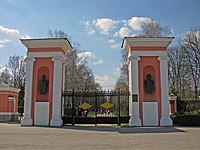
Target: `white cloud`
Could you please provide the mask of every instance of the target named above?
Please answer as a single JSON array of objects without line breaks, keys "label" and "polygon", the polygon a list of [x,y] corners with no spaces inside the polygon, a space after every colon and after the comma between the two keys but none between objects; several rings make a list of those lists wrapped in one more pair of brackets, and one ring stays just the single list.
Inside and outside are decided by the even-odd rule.
[{"label": "white cloud", "polygon": [[128,25],[134,29],[135,30],[141,30],[141,24],[144,22],[151,21],[151,19],[146,17],[132,17],[132,18],[128,20]]},{"label": "white cloud", "polygon": [[[117,38],[123,38],[127,36],[133,36],[131,37],[137,36],[137,34],[133,34],[134,30],[141,30],[141,24],[144,22],[151,21],[151,19],[147,17],[133,17],[127,20],[114,20],[110,18],[98,18],[94,20],[84,22],[87,34],[94,34],[98,29],[100,32],[100,34],[105,35],[107,36],[98,37],[97,40],[101,39],[108,40],[108,44],[109,44],[111,48],[116,49],[120,47],[120,44],[115,41],[119,39]],[[111,37],[114,39],[107,39]],[[110,36],[107,35],[111,34],[110,35]]]},{"label": "white cloud", "polygon": [[99,19],[93,20],[93,23],[97,29],[99,29],[101,34],[106,35],[108,35],[110,31],[114,28],[115,28],[115,26],[118,22],[119,24],[119,21],[115,21],[111,19],[107,18],[103,18]]},{"label": "white cloud", "polygon": [[24,36],[20,34],[20,31],[16,29],[12,29],[10,28],[4,27],[0,25],[0,48],[3,48],[4,47],[6,43],[14,41],[18,41],[20,37],[21,38],[30,38],[30,36],[26,35],[24,35]]},{"label": "white cloud", "polygon": [[116,43],[114,39],[110,39],[108,42],[109,44],[113,44]]},{"label": "white cloud", "polygon": [[30,39],[32,38],[28,35],[26,34],[23,36],[22,34],[21,38],[24,39]]},{"label": "white cloud", "polygon": [[127,26],[127,20],[122,20],[122,23],[125,25],[123,26]]},{"label": "white cloud", "polygon": [[115,49],[119,48],[120,45],[116,43],[117,42],[113,39],[111,39],[107,42],[109,43],[111,48]]},{"label": "white cloud", "polygon": [[118,31],[117,33],[116,31],[113,35],[113,37],[118,37],[119,35]]},{"label": "white cloud", "polygon": [[10,35],[8,36],[12,35],[16,36],[17,34],[19,37],[19,30],[6,28],[7,27],[0,26],[0,30],[2,34],[3,33],[5,35]]},{"label": "white cloud", "polygon": [[119,31],[119,35],[122,39],[123,38],[127,36],[130,36],[131,34],[131,30],[129,28],[125,27],[121,27]]},{"label": "white cloud", "polygon": [[85,52],[79,52],[77,55],[78,57],[82,59],[95,58],[95,54],[91,52],[87,51]]},{"label": "white cloud", "polygon": [[100,84],[101,85],[103,89],[113,89],[115,82],[115,81],[112,77],[105,75],[101,75],[103,76],[96,75],[95,78],[96,82]]},{"label": "white cloud", "polygon": [[95,30],[90,29],[86,32],[89,34],[94,34],[95,32]]},{"label": "white cloud", "polygon": [[137,34],[132,34],[132,32],[128,27],[124,27],[124,26],[120,28],[118,32],[115,32],[113,36],[114,38],[119,37],[123,38],[127,36],[137,36]]},{"label": "white cloud", "polygon": [[120,75],[121,70],[121,66],[120,66],[116,68],[113,73],[116,77],[119,77]]},{"label": "white cloud", "polygon": [[116,43],[114,45],[113,43],[110,47],[114,49],[120,48],[119,47],[120,45]]},{"label": "white cloud", "polygon": [[93,66],[94,64],[95,66],[103,63],[102,59],[100,59],[95,62],[93,62]]},{"label": "white cloud", "polygon": [[[109,35],[110,33],[114,35],[113,36],[114,38],[128,36],[133,36],[135,35],[130,33],[132,33],[132,29],[135,30],[141,30],[141,24],[144,22],[151,21],[153,20],[147,17],[132,17],[131,19],[127,20],[115,20],[108,18],[99,18],[92,21],[88,21],[84,22],[87,34],[93,34],[97,31],[95,30],[98,29],[102,35]],[[118,27],[121,29],[118,31],[116,31],[112,32],[114,28],[115,28]]]},{"label": "white cloud", "polygon": [[95,33],[95,31],[96,30],[92,29],[92,23],[89,21],[87,21],[83,24],[85,24],[86,33],[91,35]]},{"label": "white cloud", "polygon": [[10,29],[2,26],[0,24],[0,46],[1,44],[0,48],[3,48],[6,43],[13,41],[19,38],[20,37],[19,30],[14,29]]},{"label": "white cloud", "polygon": [[0,48],[3,48],[5,46],[2,44],[0,44]]},{"label": "white cloud", "polygon": [[104,41],[106,39],[103,37],[98,37],[97,36],[96,41]]},{"label": "white cloud", "polygon": [[102,59],[97,58],[95,54],[91,52],[87,51],[85,52],[81,52],[76,55],[83,60],[87,60],[90,66],[91,65],[95,65],[95,66],[103,63]]},{"label": "white cloud", "polygon": [[121,66],[117,68],[116,71],[119,72],[121,71]]}]

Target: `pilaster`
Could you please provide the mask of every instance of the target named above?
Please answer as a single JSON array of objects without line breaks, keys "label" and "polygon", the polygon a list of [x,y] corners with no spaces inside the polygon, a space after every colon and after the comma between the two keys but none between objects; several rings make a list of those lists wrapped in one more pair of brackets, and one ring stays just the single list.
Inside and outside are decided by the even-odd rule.
[{"label": "pilaster", "polygon": [[167,63],[169,59],[167,56],[160,56],[161,57],[158,57],[159,62],[160,60],[160,73],[161,89],[161,113],[160,126],[172,126],[173,123],[169,115],[169,97],[168,93],[169,95],[168,80],[168,65]]},{"label": "pilaster", "polygon": [[63,85],[62,82],[62,74],[63,76],[62,68],[63,62],[64,60],[62,56],[56,56],[58,57],[54,57],[53,56],[52,61],[54,61],[54,71],[53,76],[54,74],[53,79],[53,96],[52,113],[52,118],[50,124],[52,126],[61,126],[63,123],[61,116],[61,91],[62,93],[61,89]]},{"label": "pilaster", "polygon": [[33,121],[31,116],[31,112],[32,96],[32,88],[33,72],[33,64],[35,60],[35,58],[31,57],[26,57],[25,62],[26,60],[26,79],[25,90],[24,107],[24,116],[21,121],[21,125],[26,125],[28,126],[33,124]]},{"label": "pilaster", "polygon": [[131,96],[130,95],[129,106],[130,117],[129,124],[131,126],[141,126],[141,120],[139,114],[139,92],[138,75],[138,62],[140,59],[140,57],[136,56],[130,56],[129,59],[130,63],[129,64],[129,88]]}]

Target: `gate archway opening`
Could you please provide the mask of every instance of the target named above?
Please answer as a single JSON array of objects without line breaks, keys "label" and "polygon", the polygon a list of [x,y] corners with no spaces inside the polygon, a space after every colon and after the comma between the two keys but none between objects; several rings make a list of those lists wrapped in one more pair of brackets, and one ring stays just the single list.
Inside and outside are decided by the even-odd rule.
[{"label": "gate archway opening", "polygon": [[129,121],[129,114],[128,110],[129,100],[129,92],[127,91],[123,91],[119,89],[118,91],[80,91],[76,90],[68,91],[64,91],[63,94],[64,99],[63,104],[64,108],[63,112],[64,116],[62,117],[63,119],[63,123],[66,124],[73,124],[71,125],[78,124],[116,124],[120,125],[122,123],[128,123]]}]

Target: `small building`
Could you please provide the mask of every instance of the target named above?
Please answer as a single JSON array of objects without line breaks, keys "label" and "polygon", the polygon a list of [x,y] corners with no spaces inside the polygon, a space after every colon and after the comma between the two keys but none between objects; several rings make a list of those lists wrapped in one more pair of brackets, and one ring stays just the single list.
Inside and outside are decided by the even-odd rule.
[{"label": "small building", "polygon": [[12,87],[7,86],[9,85],[4,84],[0,84],[0,122],[4,122],[17,121],[18,119],[18,97],[20,89],[19,89]]},{"label": "small building", "polygon": [[169,111],[170,115],[175,114],[173,113],[177,113],[177,96],[173,94],[170,94],[169,101],[170,102],[169,105]]}]

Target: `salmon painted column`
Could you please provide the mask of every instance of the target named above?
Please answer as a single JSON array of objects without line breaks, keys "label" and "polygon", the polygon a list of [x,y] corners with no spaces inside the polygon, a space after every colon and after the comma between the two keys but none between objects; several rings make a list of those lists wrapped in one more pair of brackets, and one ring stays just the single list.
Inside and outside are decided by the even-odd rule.
[{"label": "salmon painted column", "polygon": [[173,37],[152,38],[136,37],[125,37],[122,44],[122,48],[128,51],[129,65],[129,87],[131,95],[129,101],[130,118],[129,125],[132,126],[172,126],[172,121],[169,116],[169,100],[168,91],[169,93],[168,86],[168,68],[167,64],[168,58],[167,54],[166,49],[173,39]]},{"label": "salmon painted column", "polygon": [[61,93],[64,88],[64,66],[65,54],[73,48],[66,38],[45,38],[43,39],[21,39],[22,44],[27,47],[26,70],[25,96],[24,101],[24,116],[21,121],[21,125],[25,125],[30,126],[30,125],[49,126],[62,126],[61,109],[61,101],[62,97]]}]

